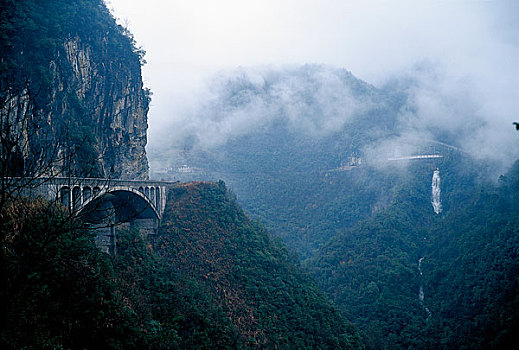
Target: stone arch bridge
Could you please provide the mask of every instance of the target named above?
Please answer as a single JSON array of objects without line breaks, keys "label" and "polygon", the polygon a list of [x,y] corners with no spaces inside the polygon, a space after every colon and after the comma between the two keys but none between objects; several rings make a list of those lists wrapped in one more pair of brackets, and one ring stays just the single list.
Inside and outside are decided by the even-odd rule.
[{"label": "stone arch bridge", "polygon": [[96,231],[96,243],[106,253],[116,253],[116,237],[118,231],[132,227],[138,229],[143,235],[156,234],[165,209],[167,188],[174,184],[170,182],[139,180],[105,179],[93,178],[79,178],[51,177],[35,179],[35,183],[31,187],[36,194],[49,200],[57,201],[70,210],[72,214],[83,218],[89,229]]}]

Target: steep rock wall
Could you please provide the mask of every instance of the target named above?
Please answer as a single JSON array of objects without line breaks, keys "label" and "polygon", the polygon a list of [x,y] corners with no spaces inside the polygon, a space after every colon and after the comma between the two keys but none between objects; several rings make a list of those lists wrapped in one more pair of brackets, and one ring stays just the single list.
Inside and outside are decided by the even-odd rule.
[{"label": "steep rock wall", "polygon": [[[76,36],[66,41],[63,46],[66,54],[66,60],[60,60],[64,68],[56,71],[57,80],[67,82],[67,75],[73,79],[68,81],[67,88],[56,92],[63,95],[63,101],[66,101],[66,95],[72,92],[77,96],[78,101],[88,109],[89,121],[93,128],[95,136],[94,149],[99,156],[98,160],[101,176],[127,179],[148,179],[148,166],[145,149],[146,141],[148,102],[147,92],[143,88],[139,61],[127,61],[110,57],[109,52],[96,53],[91,46]],[[63,84],[55,84],[57,88]],[[66,71],[71,68],[71,72]]]},{"label": "steep rock wall", "polygon": [[[37,173],[131,179],[148,179],[148,163],[145,150],[149,99],[149,91],[142,86],[141,67],[143,52],[136,48],[131,34],[123,28],[117,25],[102,1],[85,2],[56,0],[31,7],[32,1],[23,0],[3,9],[2,17],[11,21],[8,26],[0,26],[0,35],[10,39],[2,42],[1,62],[2,68],[0,92],[3,139],[8,139],[9,146],[2,151],[14,154],[13,174],[19,175],[23,167],[25,173]],[[40,37],[35,41],[28,24],[35,23],[34,29]],[[49,17],[57,8],[61,11],[57,18]]]}]

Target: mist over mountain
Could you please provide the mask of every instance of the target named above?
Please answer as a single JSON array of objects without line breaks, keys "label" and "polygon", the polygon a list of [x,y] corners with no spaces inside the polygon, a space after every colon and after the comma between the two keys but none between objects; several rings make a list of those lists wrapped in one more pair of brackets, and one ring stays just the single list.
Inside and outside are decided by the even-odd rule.
[{"label": "mist over mountain", "polygon": [[[388,205],[392,201],[394,187],[407,172],[409,162],[387,160],[419,155],[436,155],[440,157],[466,157],[481,161],[477,177],[482,179],[499,174],[513,159],[505,156],[516,152],[516,147],[506,147],[500,152],[494,152],[497,143],[510,142],[508,136],[487,138],[482,136],[492,132],[485,129],[489,122],[480,112],[480,102],[465,95],[460,82],[456,85],[430,65],[421,65],[415,72],[391,81],[380,89],[362,81],[346,70],[320,65],[305,65],[296,67],[240,69],[217,76],[204,100],[186,116],[185,122],[165,130],[170,137],[159,148],[149,148],[153,177],[186,180],[195,179],[225,180],[248,211],[258,217],[285,239],[288,245],[304,257],[308,257],[339,230],[370,216]],[[506,129],[514,136],[511,122]],[[432,171],[434,165],[431,161],[428,168]]]},{"label": "mist over mountain", "polygon": [[468,80],[451,76],[432,65],[425,65],[378,88],[356,79],[349,71],[318,65],[307,65],[281,69],[242,69],[216,77],[210,93],[178,129],[172,129],[178,142],[164,143],[162,151],[150,149],[153,176],[171,179],[224,179],[249,214],[264,222],[272,236],[279,236],[313,274],[320,286],[360,331],[365,346],[370,349],[451,348],[507,348],[516,341],[513,335],[517,328],[516,300],[518,293],[515,222],[516,168],[499,178],[517,157],[515,131],[500,107],[490,112],[493,101],[482,99]]},{"label": "mist over mountain", "polygon": [[[9,349],[477,349],[515,349],[519,343],[519,157],[518,134],[512,126],[519,102],[518,75],[517,5],[506,2],[426,2],[264,1],[234,1],[2,0],[0,4],[0,349]],[[130,21],[117,19],[111,5],[137,13],[137,37],[130,32]],[[201,77],[226,67],[203,87]],[[140,34],[148,35],[146,61]],[[151,177],[173,182],[147,181],[150,155]]]},{"label": "mist over mountain", "polygon": [[322,65],[306,65],[302,66],[241,68],[220,73],[208,85],[208,89],[200,94],[181,116],[175,114],[175,124],[164,126],[162,135],[157,137],[160,141],[153,144],[149,151],[159,160],[159,154],[169,153],[178,154],[178,150],[194,150],[209,151],[217,149],[239,137],[255,134],[280,123],[284,125],[289,133],[297,133],[306,138],[321,140],[355,128],[357,132],[369,134],[368,139],[356,146],[365,153],[370,153],[372,158],[381,152],[412,153],[426,141],[441,141],[457,147],[476,158],[494,162],[499,169],[496,174],[505,170],[519,154],[517,147],[513,147],[515,141],[510,110],[496,104],[500,101],[481,95],[482,87],[465,76],[454,76],[440,66],[425,62],[415,66],[414,70],[392,78],[379,88],[362,81],[346,70]]}]

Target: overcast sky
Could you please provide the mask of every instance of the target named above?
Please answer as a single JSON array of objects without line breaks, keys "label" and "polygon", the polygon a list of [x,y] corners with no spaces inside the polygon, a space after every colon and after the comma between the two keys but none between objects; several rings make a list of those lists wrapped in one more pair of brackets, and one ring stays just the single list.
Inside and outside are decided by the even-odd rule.
[{"label": "overcast sky", "polygon": [[480,113],[496,114],[486,117],[486,122],[508,123],[519,118],[519,0],[500,1],[458,0],[427,1],[421,0],[218,0],[107,0],[107,4],[117,18],[133,32],[137,41],[147,52],[147,64],[143,69],[145,83],[154,93],[149,119],[150,145],[165,126],[183,119],[182,115],[196,100],[208,77],[221,70],[241,66],[302,64],[307,63],[320,63],[348,69],[357,77],[379,86],[392,77],[412,71],[412,67],[424,62],[438,67],[447,81],[446,90],[453,89],[461,82],[471,87],[471,98],[482,101]]}]

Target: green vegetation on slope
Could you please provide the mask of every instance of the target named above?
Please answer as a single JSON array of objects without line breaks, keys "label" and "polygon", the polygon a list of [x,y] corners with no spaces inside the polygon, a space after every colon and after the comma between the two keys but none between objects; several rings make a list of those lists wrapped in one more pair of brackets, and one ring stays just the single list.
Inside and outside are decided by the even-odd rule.
[{"label": "green vegetation on slope", "polygon": [[430,344],[441,344],[444,348],[499,349],[515,348],[519,341],[519,162],[512,169],[506,176],[501,176],[498,186],[486,186],[479,188],[465,205],[452,208],[450,214],[436,224],[431,231],[431,240],[428,244],[423,267],[427,273],[423,278],[427,289],[427,302],[433,314],[427,328],[430,338]]},{"label": "green vegetation on slope", "polygon": [[109,256],[100,253],[93,242],[93,237],[86,231],[77,229],[78,223],[70,218],[63,210],[45,202],[20,202],[7,206],[2,215],[0,269],[2,281],[0,288],[1,311],[0,316],[0,348],[5,349],[57,349],[61,348],[70,349],[180,349],[207,347],[234,348],[238,337],[226,315],[216,304],[208,291],[193,278],[182,274],[173,269],[155,254],[147,242],[136,232],[126,232],[118,237],[118,255]]},{"label": "green vegetation on slope", "polygon": [[[499,190],[486,179],[492,164],[472,160],[461,150],[433,140],[419,139],[404,140],[398,121],[402,114],[416,112],[405,100],[407,94],[389,93],[374,88],[352,89],[353,76],[343,82],[344,73],[321,67],[305,66],[290,70],[273,71],[259,79],[249,79],[246,74],[236,74],[215,87],[217,97],[208,104],[215,107],[200,111],[212,124],[228,120],[229,115],[243,121],[250,117],[254,126],[234,135],[223,135],[221,143],[211,146],[202,138],[196,143],[197,129],[179,156],[183,163],[203,170],[225,180],[238,195],[243,206],[250,215],[261,219],[273,235],[281,237],[289,249],[297,253],[305,266],[312,271],[320,286],[347,318],[357,326],[367,348],[448,348],[504,346],[510,343],[510,333],[518,328],[515,299],[518,294],[517,271],[516,212],[502,194],[507,191],[517,197],[517,189]],[[443,213],[436,215],[431,205],[431,178],[436,167],[440,169]],[[388,161],[389,157],[434,154],[442,157],[409,161]],[[324,72],[342,82],[323,93],[320,89],[329,81],[318,75]],[[437,139],[455,145],[455,136],[432,130]],[[361,112],[349,103],[348,96],[357,101],[371,101]],[[325,132],[331,109],[339,122]],[[423,304],[420,300],[421,285],[424,295]],[[418,271],[420,260],[423,275]],[[349,96],[349,90],[358,92]]]},{"label": "green vegetation on slope", "polygon": [[94,349],[101,348],[129,349],[244,348],[248,347],[314,349],[361,348],[359,335],[291,260],[282,246],[272,241],[260,225],[248,219],[223,184],[198,183],[179,185],[170,191],[167,210],[160,235],[147,239],[132,231],[123,232],[117,239],[117,255],[109,256],[99,253],[89,232],[77,228],[79,224],[58,207],[42,201],[22,201],[7,204],[2,211],[0,273],[3,282],[0,286],[0,345],[1,349],[44,348]]},{"label": "green vegetation on slope", "polygon": [[356,332],[294,263],[280,244],[272,241],[265,230],[257,223],[248,219],[222,183],[217,184],[201,183],[179,185],[171,190],[168,200],[170,207],[165,214],[160,235],[156,242],[157,248],[168,263],[186,275],[194,277],[211,291],[217,303],[226,313],[240,335],[243,344],[272,348],[356,348],[360,346]]},{"label": "green vegetation on slope", "polygon": [[124,305],[116,287],[112,282],[114,276],[111,272],[109,259],[98,254],[92,237],[86,232],[74,228],[78,225],[61,209],[42,201],[19,201],[2,206],[0,233],[0,277],[2,281],[0,285],[0,348],[5,349],[37,348],[41,349],[78,348],[121,348],[127,339],[132,337],[131,329],[137,327]]},{"label": "green vegetation on slope", "polygon": [[[517,343],[519,286],[517,214],[518,176],[517,167],[507,177],[503,177],[498,187],[485,182],[474,183],[476,167],[469,162],[458,159],[446,159],[442,165],[449,170],[442,173],[443,182],[445,211],[439,215],[433,213],[429,203],[430,181],[417,167],[411,170],[409,179],[401,188],[391,206],[377,215],[361,222],[332,240],[321,251],[317,258],[308,262],[321,286],[359,329],[368,348],[378,349],[439,348],[443,349],[466,348],[508,348]],[[419,273],[417,261],[423,257],[421,267],[423,275]],[[419,299],[420,285],[424,292],[423,304]]]}]

